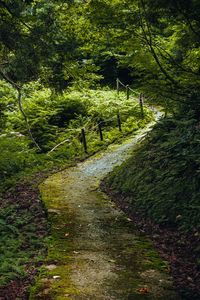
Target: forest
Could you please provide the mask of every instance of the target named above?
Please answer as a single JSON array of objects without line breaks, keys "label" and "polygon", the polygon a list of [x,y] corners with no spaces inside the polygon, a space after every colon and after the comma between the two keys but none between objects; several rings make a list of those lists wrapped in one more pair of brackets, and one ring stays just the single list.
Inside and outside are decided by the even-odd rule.
[{"label": "forest", "polygon": [[[0,299],[109,299],[200,299],[200,102],[200,3],[196,0],[66,0],[15,0],[0,0],[0,211]],[[80,165],[107,151],[117,151],[113,145],[122,144],[129,138],[137,138],[129,157],[124,156],[122,163],[111,169],[101,178],[94,174],[101,182],[101,188],[135,225],[137,229],[148,237],[168,266],[153,259],[152,267],[157,264],[162,269],[168,269],[176,295],[161,295],[146,283],[141,283],[133,289],[129,287],[117,293],[118,284],[110,294],[97,293],[95,298],[85,291],[83,295],[66,285],[64,295],[60,288],[66,281],[58,282],[64,275],[57,269],[49,273],[43,269],[45,264],[61,266],[62,253],[55,229],[64,220],[76,217],[63,212],[58,220],[54,215],[59,203],[50,204],[48,196],[42,196],[39,186],[52,175]],[[40,287],[47,277],[56,280],[53,284],[55,291],[50,288],[51,279],[45,287]],[[66,243],[65,247],[78,256],[79,252]],[[56,177],[55,184],[62,185],[60,179]],[[70,234],[65,228],[63,234],[67,238]],[[115,262],[111,255],[110,264]]]}]

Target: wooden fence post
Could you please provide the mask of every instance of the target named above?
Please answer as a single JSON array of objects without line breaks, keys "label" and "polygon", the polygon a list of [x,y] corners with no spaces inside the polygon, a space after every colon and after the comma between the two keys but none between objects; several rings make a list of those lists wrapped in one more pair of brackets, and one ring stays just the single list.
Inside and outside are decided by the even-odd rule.
[{"label": "wooden fence post", "polygon": [[100,140],[103,141],[103,136],[102,127],[101,120],[98,124],[98,128],[100,137]]},{"label": "wooden fence post", "polygon": [[122,131],[121,124],[120,114],[118,112],[117,116],[117,120],[118,126],[120,133]]},{"label": "wooden fence post", "polygon": [[141,117],[144,118],[144,114],[143,103],[143,97],[141,93],[139,96],[139,103],[141,111]]},{"label": "wooden fence post", "polygon": [[129,85],[126,85],[126,88],[127,100],[129,99],[130,95]]},{"label": "wooden fence post", "polygon": [[117,95],[119,95],[119,79],[117,77],[116,82]]},{"label": "wooden fence post", "polygon": [[81,131],[82,139],[82,140],[84,148],[85,153],[89,153],[87,151],[87,144],[85,132],[84,128],[83,127]]}]

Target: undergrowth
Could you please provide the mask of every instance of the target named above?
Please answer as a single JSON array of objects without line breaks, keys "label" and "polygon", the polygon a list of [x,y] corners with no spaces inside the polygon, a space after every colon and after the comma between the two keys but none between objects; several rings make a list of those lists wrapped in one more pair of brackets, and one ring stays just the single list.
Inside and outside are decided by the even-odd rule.
[{"label": "undergrowth", "polygon": [[200,150],[200,128],[199,121],[191,114],[186,116],[178,118],[165,118],[156,125],[145,140],[134,150],[132,157],[121,166],[116,168],[107,180],[110,187],[115,190],[126,196],[132,208],[137,210],[141,215],[154,221],[159,224],[186,232],[191,232],[198,234],[200,227],[200,206],[199,202],[200,196],[200,160],[199,156]]},{"label": "undergrowth", "polygon": [[[5,285],[12,280],[20,279],[24,279],[29,275],[26,273],[30,271],[27,264],[36,265],[43,260],[46,252],[46,244],[45,240],[47,225],[44,210],[43,210],[39,201],[35,201],[35,195],[32,193],[27,194],[28,198],[24,195],[24,191],[15,190],[16,196],[12,195],[11,197],[4,199],[1,205],[0,216],[0,229],[1,233],[0,238],[0,246],[1,250],[0,263],[0,287]],[[1,294],[1,287],[0,292]]]},{"label": "undergrowth", "polygon": [[[33,147],[32,142],[28,137],[24,120],[20,113],[16,108],[12,111],[5,112],[7,123],[0,136],[0,191],[13,185],[20,175],[26,177],[28,173],[36,172],[45,169],[49,169],[53,166],[60,165],[78,158],[83,158],[96,152],[104,148],[111,143],[143,127],[153,119],[152,112],[145,108],[145,117],[141,118],[140,108],[136,99],[126,100],[125,94],[121,93],[118,98],[115,91],[98,91],[92,90],[80,92],[71,91],[66,93],[61,96],[51,94],[49,90],[44,89],[36,94],[35,90],[29,91],[25,98],[24,109],[27,115],[31,129],[33,135],[42,150],[39,151]],[[85,130],[88,152],[89,153],[85,154],[82,142],[81,131],[83,127]],[[122,126],[122,132],[119,131],[117,121],[117,113],[120,113]],[[98,128],[98,122],[101,122],[103,134],[103,141],[100,140]]]},{"label": "undergrowth", "polygon": [[[0,262],[0,286],[6,286],[11,280],[22,279],[27,276],[27,264],[37,264],[42,260],[45,254],[45,233],[38,234],[39,226],[46,226],[43,219],[44,215],[40,216],[40,211],[44,211],[38,204],[37,191],[26,191],[26,184],[31,182],[38,173],[63,167],[105,148],[111,143],[118,140],[144,126],[153,119],[152,112],[145,108],[145,117],[141,118],[140,109],[137,101],[133,99],[127,100],[123,92],[117,99],[116,92],[110,91],[89,91],[79,92],[71,91],[60,96],[51,94],[48,90],[40,90],[35,86],[32,90],[24,91],[24,109],[27,115],[33,135],[41,148],[40,152],[34,148],[27,135],[25,123],[19,112],[12,106],[5,111],[5,127],[1,129],[0,142],[0,205],[1,209],[0,216],[0,227],[1,231],[0,242],[1,253]],[[88,150],[88,154],[84,152],[80,134],[82,127],[85,128]],[[101,120],[104,140],[100,141],[97,124]],[[117,127],[117,113],[121,114],[122,128],[122,133]],[[22,192],[15,189],[16,184],[22,181]],[[62,144],[54,150],[56,151],[48,152],[59,143]]]}]

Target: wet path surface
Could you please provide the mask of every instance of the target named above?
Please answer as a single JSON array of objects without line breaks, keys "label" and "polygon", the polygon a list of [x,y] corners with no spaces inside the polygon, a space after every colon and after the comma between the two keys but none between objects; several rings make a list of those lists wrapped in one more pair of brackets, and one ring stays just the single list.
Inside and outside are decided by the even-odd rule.
[{"label": "wet path surface", "polygon": [[56,174],[47,179],[41,186],[41,191],[43,199],[46,204],[52,224],[52,236],[49,246],[49,252],[46,264],[42,271],[30,299],[64,299],[103,300],[165,299],[172,300],[179,299],[173,290],[171,279],[168,274],[166,263],[161,260],[149,240],[137,232],[133,224],[99,189],[99,181],[117,165],[128,157],[133,146],[143,137],[150,127],[142,131],[134,138],[120,145],[111,146],[104,154],[95,156],[76,166]]}]

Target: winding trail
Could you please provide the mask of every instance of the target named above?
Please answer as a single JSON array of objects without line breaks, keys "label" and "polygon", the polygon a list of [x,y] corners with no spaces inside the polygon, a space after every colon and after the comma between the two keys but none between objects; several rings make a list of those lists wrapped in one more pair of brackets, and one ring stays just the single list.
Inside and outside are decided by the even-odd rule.
[{"label": "winding trail", "polygon": [[107,151],[102,154],[98,154],[73,167],[49,177],[41,186],[41,192],[43,200],[48,208],[50,220],[52,224],[52,237],[49,243],[49,251],[47,260],[32,292],[30,299],[83,300],[112,300],[163,299],[173,300],[180,299],[173,289],[167,266],[160,258],[150,241],[136,230],[133,223],[110,201],[106,195],[99,190],[99,181],[111,171],[113,167],[122,163],[130,154],[132,149],[146,134],[151,128],[151,124],[143,130],[138,131],[138,135],[120,145],[110,146]]}]

